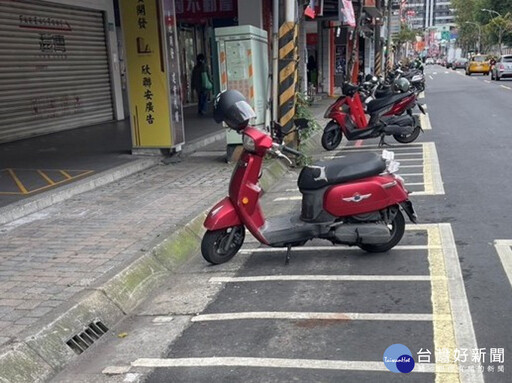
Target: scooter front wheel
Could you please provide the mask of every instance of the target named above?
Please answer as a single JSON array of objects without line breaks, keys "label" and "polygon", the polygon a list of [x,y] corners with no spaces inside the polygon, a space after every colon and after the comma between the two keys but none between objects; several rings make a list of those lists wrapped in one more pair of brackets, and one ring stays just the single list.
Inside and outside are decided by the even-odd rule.
[{"label": "scooter front wheel", "polygon": [[206,231],[201,242],[201,252],[204,259],[212,264],[219,264],[227,262],[234,257],[241,247],[245,238],[245,227],[241,225],[233,227],[218,230]]},{"label": "scooter front wheel", "polygon": [[395,215],[389,224],[389,228],[391,233],[391,237],[389,241],[385,243],[379,244],[360,244],[357,246],[368,252],[375,253],[385,252],[391,249],[399,243],[403,236],[405,229],[405,220],[401,211],[398,208]]},{"label": "scooter front wheel", "polygon": [[326,126],[322,135],[321,139],[321,143],[324,149],[330,151],[336,149],[342,141],[342,134],[340,126],[334,121],[330,121]]},{"label": "scooter front wheel", "polygon": [[415,128],[411,134],[407,134],[401,135],[397,134],[393,136],[395,140],[401,143],[410,143],[416,140],[418,137],[420,133],[421,129],[419,126],[415,127]]}]

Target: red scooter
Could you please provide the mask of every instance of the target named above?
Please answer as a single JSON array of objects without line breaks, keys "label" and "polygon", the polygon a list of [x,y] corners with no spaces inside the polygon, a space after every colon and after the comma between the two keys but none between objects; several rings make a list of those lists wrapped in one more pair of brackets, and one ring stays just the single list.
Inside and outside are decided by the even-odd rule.
[{"label": "red scooter", "polygon": [[417,105],[421,108],[417,101],[416,94],[412,92],[399,93],[370,101],[366,106],[361,100],[358,86],[347,83],[343,87],[343,94],[327,110],[324,117],[332,119],[326,126],[321,140],[322,146],[327,150],[334,150],[341,142],[343,135],[350,141],[364,139],[381,137],[380,146],[385,144],[384,137],[391,134],[399,143],[409,143],[414,141],[419,135],[421,128],[418,117],[412,115],[412,108]]},{"label": "red scooter", "polygon": [[405,211],[411,221],[416,223],[416,216],[401,177],[395,174],[397,163],[391,160],[391,152],[387,152],[387,159],[370,152],[354,154],[349,156],[304,167],[298,177],[298,187],[303,196],[301,210],[265,220],[259,201],[262,191],[258,183],[265,155],[269,153],[288,159],[282,152],[300,156],[298,151],[274,142],[268,134],[248,125],[249,121],[255,114],[238,91],[228,90],[218,95],[214,107],[214,117],[217,122],[223,121],[231,128],[242,134],[244,150],[233,172],[229,187],[229,195],[214,206],[203,223],[207,230],[202,240],[201,249],[203,257],[212,264],[219,264],[228,261],[238,252],[244,241],[246,227],[260,243],[270,246],[287,248],[286,264],[289,260],[291,247],[304,245],[307,241],[317,238],[328,240],[334,245],[341,244],[358,247],[369,252],[386,252],[398,244],[404,233],[405,221],[401,210]]}]

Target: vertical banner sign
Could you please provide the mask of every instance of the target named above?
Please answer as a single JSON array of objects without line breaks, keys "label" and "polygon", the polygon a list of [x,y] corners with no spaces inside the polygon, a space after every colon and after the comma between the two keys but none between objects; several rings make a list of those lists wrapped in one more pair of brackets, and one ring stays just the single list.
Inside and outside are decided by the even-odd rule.
[{"label": "vertical banner sign", "polygon": [[340,5],[339,11],[340,19],[341,23],[349,26],[354,28],[356,25],[355,16],[353,7],[352,2],[351,0],[341,0]]},{"label": "vertical banner sign", "polygon": [[131,120],[132,128],[133,146],[137,148],[168,148],[172,147],[168,91],[166,70],[161,45],[157,0],[125,0],[120,2],[125,43]]},{"label": "vertical banner sign", "polygon": [[166,31],[166,52],[169,82],[170,100],[171,118],[173,130],[173,146],[185,143],[182,100],[181,93],[181,81],[179,61],[179,52],[177,38],[175,4],[175,0],[163,0],[163,12]]}]

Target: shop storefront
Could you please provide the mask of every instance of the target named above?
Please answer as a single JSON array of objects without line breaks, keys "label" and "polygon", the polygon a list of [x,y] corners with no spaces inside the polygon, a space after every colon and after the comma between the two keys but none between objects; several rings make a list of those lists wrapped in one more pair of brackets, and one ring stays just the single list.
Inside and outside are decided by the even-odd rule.
[{"label": "shop storefront", "polygon": [[197,103],[197,96],[191,87],[191,74],[196,62],[197,55],[201,53],[205,55],[207,61],[207,65],[214,80],[214,90],[217,91],[219,87],[216,74],[218,73],[217,60],[214,42],[214,29],[220,27],[237,25],[238,4],[237,0],[217,0],[197,1],[175,0],[178,31],[178,39],[180,50],[180,61],[182,90],[185,104]]},{"label": "shop storefront", "polygon": [[0,62],[0,113],[2,120],[0,127],[0,143],[123,118],[119,73],[114,70],[117,59],[112,6],[99,1],[94,9],[94,1],[87,2],[91,8],[73,6],[83,2],[63,1],[59,5],[42,1],[19,0],[0,2],[0,25],[2,58]]}]

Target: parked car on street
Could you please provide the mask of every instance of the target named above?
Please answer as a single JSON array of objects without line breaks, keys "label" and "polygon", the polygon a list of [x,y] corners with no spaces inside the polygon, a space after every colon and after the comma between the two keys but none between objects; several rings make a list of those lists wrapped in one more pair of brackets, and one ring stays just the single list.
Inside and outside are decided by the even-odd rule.
[{"label": "parked car on street", "polygon": [[459,68],[465,69],[467,64],[467,59],[465,58],[457,58],[459,59],[455,59],[452,64],[452,69],[456,70],[457,69],[461,69]]},{"label": "parked car on street", "polygon": [[501,78],[512,77],[512,55],[505,55],[500,58],[496,63],[492,69],[491,74],[491,80],[499,81]]},{"label": "parked car on street", "polygon": [[453,64],[453,62],[456,60],[452,59],[450,61],[449,59],[446,63],[446,68],[451,68]]},{"label": "parked car on street", "polygon": [[486,57],[482,55],[477,55],[471,57],[466,67],[466,75],[470,75],[474,73],[481,73],[485,75],[488,75],[490,71],[490,64]]},{"label": "parked car on street", "polygon": [[426,65],[430,65],[434,64],[434,59],[432,58],[427,58],[425,62]]}]

